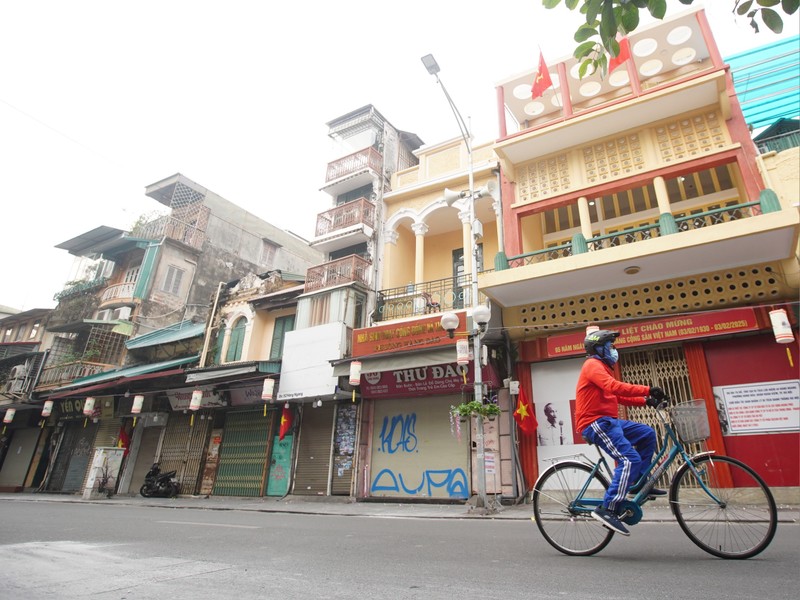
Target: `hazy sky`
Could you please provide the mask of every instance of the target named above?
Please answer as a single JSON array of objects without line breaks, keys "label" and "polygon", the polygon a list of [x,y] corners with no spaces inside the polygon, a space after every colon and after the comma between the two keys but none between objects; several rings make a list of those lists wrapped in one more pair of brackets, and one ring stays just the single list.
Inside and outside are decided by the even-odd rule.
[{"label": "hazy sky", "polygon": [[[144,187],[178,172],[270,222],[310,239],[316,214],[330,207],[331,198],[322,192],[327,162],[334,157],[325,122],[371,103],[398,129],[414,132],[429,145],[459,136],[456,122],[438,86],[419,60],[432,52],[442,69],[441,77],[464,118],[470,118],[477,143],[497,137],[495,83],[535,67],[540,46],[549,62],[571,54],[576,17],[563,8],[545,11],[540,0],[402,0],[317,0],[296,2],[172,0],[125,2],[109,0],[25,0],[0,3],[0,179],[3,225],[0,241],[0,304],[24,310],[56,306],[52,298],[69,278],[72,256],[53,246],[103,224],[127,230],[140,215],[162,207],[144,195]],[[745,20],[732,17],[733,0],[712,0],[705,8],[724,57],[778,39],[768,31],[755,35]],[[798,34],[798,18],[792,18],[782,37]],[[676,0],[671,0],[670,15],[687,9]]]}]

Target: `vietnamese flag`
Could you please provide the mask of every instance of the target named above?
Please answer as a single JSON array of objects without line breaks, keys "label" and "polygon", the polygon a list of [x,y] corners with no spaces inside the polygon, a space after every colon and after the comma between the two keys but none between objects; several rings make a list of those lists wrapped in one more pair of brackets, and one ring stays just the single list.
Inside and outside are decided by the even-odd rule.
[{"label": "vietnamese flag", "polygon": [[626,35],[625,37],[618,37],[617,41],[619,45],[619,51],[616,57],[610,57],[608,65],[608,72],[611,73],[622,64],[631,58],[631,53],[629,41]]},{"label": "vietnamese flag", "polygon": [[287,432],[291,429],[292,425],[292,412],[291,408],[283,407],[281,416],[279,434],[279,440],[283,440]]},{"label": "vietnamese flag", "polygon": [[123,458],[127,456],[129,451],[130,443],[130,437],[125,428],[125,425],[121,425],[118,436],[117,447],[124,449]]},{"label": "vietnamese flag", "polygon": [[538,423],[533,410],[532,404],[526,397],[523,389],[520,385],[516,408],[513,415],[518,425],[519,430],[526,435],[533,435],[538,427]]},{"label": "vietnamese flag", "polygon": [[549,71],[543,57],[543,54],[540,52],[539,66],[533,83],[531,92],[533,100],[543,95],[545,91],[553,85]]}]

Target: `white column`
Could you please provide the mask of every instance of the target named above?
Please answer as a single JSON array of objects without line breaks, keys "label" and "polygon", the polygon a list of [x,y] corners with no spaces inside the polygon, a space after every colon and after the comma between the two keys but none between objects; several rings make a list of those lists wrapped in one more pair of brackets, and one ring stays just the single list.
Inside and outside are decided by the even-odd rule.
[{"label": "white column", "polygon": [[668,192],[664,178],[660,176],[656,176],[653,181],[659,212],[660,214],[671,213],[671,211]]},{"label": "white column", "polygon": [[415,235],[415,279],[414,283],[417,284],[424,282],[424,243],[425,235],[429,230],[428,225],[420,222],[412,224],[412,229]]},{"label": "white column", "polygon": [[593,236],[588,200],[586,197],[583,196],[578,198],[578,204],[580,224],[581,232],[586,240],[590,240]]}]

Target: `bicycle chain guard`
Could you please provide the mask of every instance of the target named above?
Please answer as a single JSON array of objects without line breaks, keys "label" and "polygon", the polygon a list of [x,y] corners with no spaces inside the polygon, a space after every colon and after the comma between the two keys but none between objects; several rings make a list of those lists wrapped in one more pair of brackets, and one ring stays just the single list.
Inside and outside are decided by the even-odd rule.
[{"label": "bicycle chain guard", "polygon": [[617,512],[620,516],[620,520],[627,525],[635,525],[639,523],[643,516],[642,508],[633,501],[626,500],[617,505]]}]

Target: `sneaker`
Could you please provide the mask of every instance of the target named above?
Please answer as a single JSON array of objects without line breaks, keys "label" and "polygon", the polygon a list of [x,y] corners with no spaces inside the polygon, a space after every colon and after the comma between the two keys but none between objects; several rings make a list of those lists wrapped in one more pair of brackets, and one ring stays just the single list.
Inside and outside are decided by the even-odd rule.
[{"label": "sneaker", "polygon": [[630,534],[628,530],[619,519],[616,514],[602,506],[599,506],[591,513],[592,517],[599,521],[609,529],[622,535],[629,536]]}]

